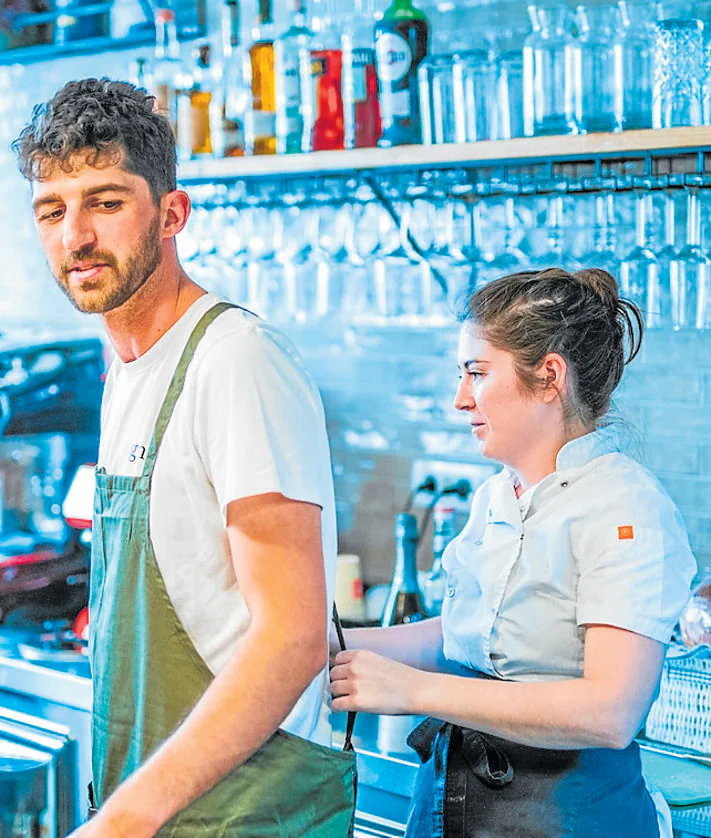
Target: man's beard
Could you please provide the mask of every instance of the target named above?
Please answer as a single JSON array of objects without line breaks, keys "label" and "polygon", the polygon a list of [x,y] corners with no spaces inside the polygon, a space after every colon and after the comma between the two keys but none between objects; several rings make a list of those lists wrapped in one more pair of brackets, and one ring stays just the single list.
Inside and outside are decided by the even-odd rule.
[{"label": "man's beard", "polygon": [[[157,213],[135,251],[121,269],[112,253],[89,248],[78,251],[62,264],[55,278],[59,286],[75,308],[85,313],[106,313],[119,307],[129,300],[144,284],[155,271],[159,264],[162,256],[159,233],[159,218]],[[71,287],[69,273],[72,265],[84,261],[93,261],[107,265],[97,279],[97,286],[85,289]]]}]

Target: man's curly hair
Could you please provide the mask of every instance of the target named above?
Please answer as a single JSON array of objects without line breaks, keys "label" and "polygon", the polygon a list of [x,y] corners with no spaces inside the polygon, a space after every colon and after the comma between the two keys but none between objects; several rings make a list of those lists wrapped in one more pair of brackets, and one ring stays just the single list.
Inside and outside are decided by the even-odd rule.
[{"label": "man's curly hair", "polygon": [[176,188],[176,161],[175,138],[169,121],[154,110],[154,97],[128,83],[103,79],[90,78],[68,83],[47,102],[34,107],[31,120],[12,144],[23,176],[30,181],[41,181],[56,166],[71,172],[77,152],[87,152],[85,162],[90,165],[103,164],[119,164],[127,171],[146,179],[157,205],[163,195]]}]

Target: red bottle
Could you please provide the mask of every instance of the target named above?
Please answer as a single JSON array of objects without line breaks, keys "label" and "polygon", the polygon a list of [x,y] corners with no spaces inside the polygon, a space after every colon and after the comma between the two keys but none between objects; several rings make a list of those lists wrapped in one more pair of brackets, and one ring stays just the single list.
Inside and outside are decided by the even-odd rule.
[{"label": "red bottle", "polygon": [[314,151],[344,149],[344,116],[342,92],[342,51],[338,49],[319,49],[312,51],[312,76],[314,84],[314,120],[312,136],[312,146]]}]

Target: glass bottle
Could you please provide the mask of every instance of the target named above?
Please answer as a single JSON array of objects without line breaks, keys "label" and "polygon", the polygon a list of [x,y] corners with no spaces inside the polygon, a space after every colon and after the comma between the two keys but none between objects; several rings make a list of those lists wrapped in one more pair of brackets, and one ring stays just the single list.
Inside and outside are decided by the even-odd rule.
[{"label": "glass bottle", "polygon": [[526,39],[523,50],[524,104],[524,126],[526,136],[541,135],[577,134],[581,129],[582,101],[581,93],[582,89],[580,45],[572,34],[569,7],[562,3],[528,7],[533,29]]},{"label": "glass bottle", "polygon": [[253,153],[259,155],[276,153],[276,100],[273,25],[271,0],[259,0],[259,10],[253,35],[253,42],[249,51],[251,70],[252,96],[252,107],[248,114],[247,130],[248,134],[247,142],[253,149]]},{"label": "glass bottle", "polygon": [[711,270],[711,261],[701,247],[701,218],[698,186],[691,186],[687,191],[686,244],[679,252],[677,259],[672,260],[670,268],[671,302],[672,325],[675,329],[694,328],[708,328],[711,323],[705,323],[704,311],[706,307],[710,288]]},{"label": "glass bottle", "polygon": [[433,560],[431,568],[425,576],[422,587],[425,607],[430,616],[440,616],[446,589],[446,574],[442,565],[442,557],[447,546],[457,533],[455,510],[450,507],[435,507],[433,515]]},{"label": "glass bottle", "polygon": [[192,157],[211,154],[212,148],[210,118],[212,94],[210,51],[210,44],[204,43],[195,49],[194,64],[191,76],[191,83],[180,92],[178,98],[178,149],[181,159],[188,159]]},{"label": "glass bottle", "polygon": [[524,116],[523,45],[524,37],[519,29],[504,25],[497,33],[496,38],[495,62],[496,70],[496,139],[505,139],[524,136]]},{"label": "glass bottle", "polygon": [[312,118],[310,48],[313,35],[307,24],[305,0],[294,0],[289,28],[276,40],[274,45],[276,100],[276,132],[278,153],[293,153],[309,150]]},{"label": "glass bottle", "polygon": [[420,621],[427,617],[418,583],[416,561],[416,553],[418,541],[417,519],[409,513],[401,513],[395,517],[395,562],[393,574],[381,621],[383,627]]},{"label": "glass bottle", "polygon": [[166,116],[177,134],[177,91],[180,85],[180,80],[182,73],[182,66],[176,28],[174,11],[167,9],[158,9],[155,16],[156,36],[155,57],[153,71],[152,87],[149,92],[155,97],[155,110]]},{"label": "glass bottle", "polygon": [[411,0],[394,0],[375,27],[375,46],[380,92],[380,103],[382,126],[382,134],[378,144],[382,147],[421,143],[420,109],[419,105],[417,71],[428,50],[430,28],[426,16],[412,5]]},{"label": "glass bottle", "polygon": [[354,0],[353,14],[348,13],[343,28],[341,43],[343,58],[343,69],[342,92],[344,116],[344,146],[348,149],[376,146],[381,132],[380,107],[378,97],[378,81],[373,36],[374,0]]},{"label": "glass bottle", "polygon": [[313,125],[311,142],[313,150],[335,150],[344,148],[345,137],[342,70],[343,59],[340,32],[335,25],[332,0],[326,0],[318,18],[318,31],[315,36],[311,56],[311,71],[313,83]]},{"label": "glass bottle", "polygon": [[659,4],[648,0],[620,0],[619,4],[622,26],[622,74],[624,81],[623,110],[623,130],[633,130],[652,128],[652,106],[654,63],[655,23],[659,15]]},{"label": "glass bottle", "polygon": [[622,296],[634,302],[640,309],[645,320],[647,316],[647,301],[650,287],[656,287],[658,280],[658,265],[656,256],[650,246],[652,241],[651,226],[653,222],[652,211],[651,193],[642,188],[637,190],[635,201],[635,245],[632,250],[622,261],[620,267],[620,283]]},{"label": "glass bottle", "polygon": [[582,129],[587,132],[610,132],[622,130],[624,106],[624,89],[622,69],[622,38],[618,8],[614,7],[589,5],[577,7],[582,73]]},{"label": "glass bottle", "polygon": [[245,155],[245,119],[251,96],[245,52],[241,49],[239,0],[226,0],[222,8],[222,43],[223,55],[222,72],[219,84],[214,91],[211,104],[211,127],[213,154],[218,157],[237,157]]}]

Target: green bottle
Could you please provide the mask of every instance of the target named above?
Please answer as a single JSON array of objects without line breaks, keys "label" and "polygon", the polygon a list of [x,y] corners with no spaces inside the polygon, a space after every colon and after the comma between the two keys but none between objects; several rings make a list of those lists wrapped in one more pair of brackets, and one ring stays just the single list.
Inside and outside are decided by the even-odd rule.
[{"label": "green bottle", "polygon": [[386,10],[382,19],[376,23],[374,34],[380,91],[380,101],[382,125],[381,147],[421,143],[421,129],[418,90],[417,69],[427,54],[430,29],[428,21],[424,13],[413,7],[411,0],[393,0],[392,5]]}]

